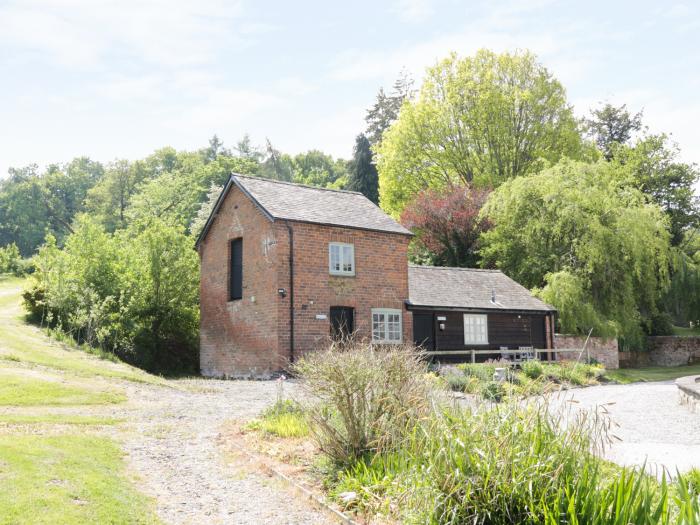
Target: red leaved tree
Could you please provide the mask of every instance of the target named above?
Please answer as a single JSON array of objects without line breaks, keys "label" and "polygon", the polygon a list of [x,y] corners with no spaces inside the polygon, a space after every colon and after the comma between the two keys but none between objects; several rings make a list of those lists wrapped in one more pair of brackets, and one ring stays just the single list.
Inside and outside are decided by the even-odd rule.
[{"label": "red leaved tree", "polygon": [[478,216],[491,190],[477,189],[462,185],[458,185],[439,190],[424,190],[405,208],[401,215],[401,223],[415,233],[414,256],[441,266],[474,267],[478,264],[478,242],[480,234],[490,227],[489,221]]}]

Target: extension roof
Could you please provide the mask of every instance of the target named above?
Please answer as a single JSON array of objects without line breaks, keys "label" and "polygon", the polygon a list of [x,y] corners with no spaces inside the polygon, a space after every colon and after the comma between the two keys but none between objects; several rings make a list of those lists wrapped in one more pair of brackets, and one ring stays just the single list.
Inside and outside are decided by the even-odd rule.
[{"label": "extension roof", "polygon": [[357,192],[321,188],[237,174],[232,174],[217,201],[204,227],[197,240],[196,247],[205,238],[228,192],[235,186],[248,196],[271,221],[285,220],[384,232],[407,235],[413,235],[410,231],[403,227],[362,194]]},{"label": "extension roof", "polygon": [[[536,311],[540,312],[555,311],[554,308],[533,296],[528,290],[498,270],[491,270],[409,265],[408,269],[409,291],[408,307],[424,307],[458,309]],[[495,302],[491,300],[495,294]]]}]

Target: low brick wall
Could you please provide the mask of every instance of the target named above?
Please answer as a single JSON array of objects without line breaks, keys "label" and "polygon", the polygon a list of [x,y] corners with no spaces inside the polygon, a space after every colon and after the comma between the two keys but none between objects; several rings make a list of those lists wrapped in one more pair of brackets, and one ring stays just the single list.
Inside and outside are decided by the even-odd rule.
[{"label": "low brick wall", "polygon": [[[611,338],[591,337],[588,342],[583,358],[587,355],[604,365],[606,369],[618,369],[620,365],[617,338]],[[583,349],[586,340],[586,336],[578,336],[555,334],[555,349]],[[578,354],[574,352],[557,354],[557,360],[577,360]]]},{"label": "low brick wall", "polygon": [[700,363],[700,337],[660,336],[648,337],[649,359],[652,365],[669,367],[687,365],[696,363]]}]

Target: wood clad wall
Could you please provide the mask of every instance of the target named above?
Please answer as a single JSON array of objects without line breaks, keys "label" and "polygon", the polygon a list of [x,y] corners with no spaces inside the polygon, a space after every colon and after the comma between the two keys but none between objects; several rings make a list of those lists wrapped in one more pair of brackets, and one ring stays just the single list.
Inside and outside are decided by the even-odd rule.
[{"label": "wood clad wall", "polygon": [[[511,349],[517,349],[521,346],[530,346],[540,349],[546,348],[545,323],[545,314],[520,314],[503,312],[487,314],[488,335],[489,345],[464,345],[464,339],[463,312],[415,311],[413,315],[425,316],[432,315],[434,323],[434,345],[429,338],[429,345],[434,347],[425,350],[438,351],[481,349],[499,349],[503,346],[507,346]],[[414,333],[414,339],[417,343],[427,338],[425,333]],[[445,324],[445,330],[438,329],[440,322]],[[437,321],[437,317],[446,317],[446,321]],[[424,328],[428,323],[423,323]]]}]

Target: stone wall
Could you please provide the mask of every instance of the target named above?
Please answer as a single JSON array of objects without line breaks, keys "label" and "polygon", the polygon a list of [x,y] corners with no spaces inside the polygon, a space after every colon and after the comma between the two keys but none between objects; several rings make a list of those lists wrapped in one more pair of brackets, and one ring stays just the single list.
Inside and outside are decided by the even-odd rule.
[{"label": "stone wall", "polygon": [[[588,354],[593,359],[602,364],[607,369],[615,369],[619,368],[619,355],[617,339],[612,338],[590,337],[583,356],[583,360]],[[586,340],[586,336],[578,336],[555,334],[555,349],[583,349]],[[557,360],[565,361],[570,360],[576,360],[580,354],[573,352],[569,353],[557,353]]]},{"label": "stone wall", "polygon": [[658,336],[648,338],[649,359],[652,365],[670,367],[700,363],[700,337]]}]

